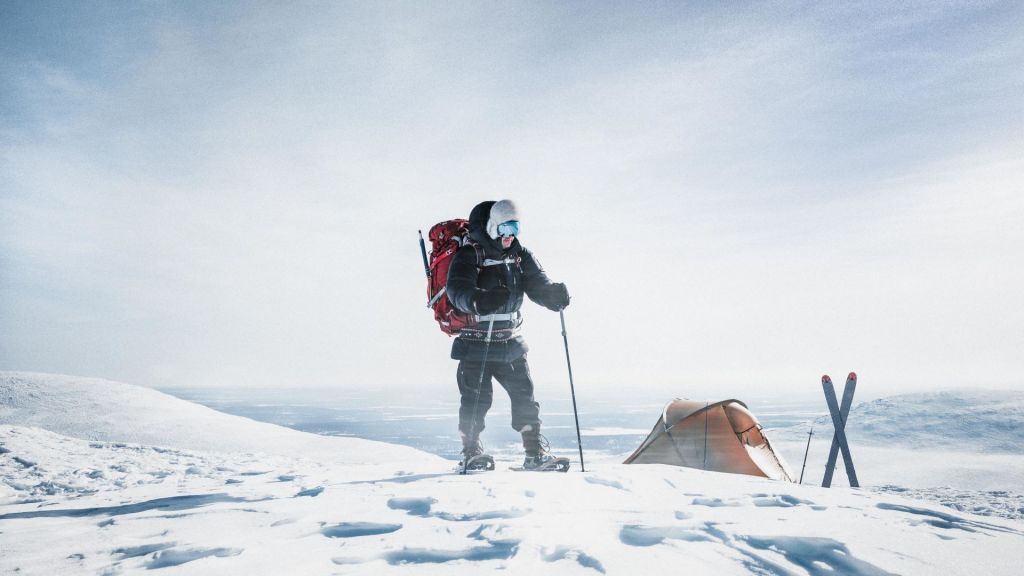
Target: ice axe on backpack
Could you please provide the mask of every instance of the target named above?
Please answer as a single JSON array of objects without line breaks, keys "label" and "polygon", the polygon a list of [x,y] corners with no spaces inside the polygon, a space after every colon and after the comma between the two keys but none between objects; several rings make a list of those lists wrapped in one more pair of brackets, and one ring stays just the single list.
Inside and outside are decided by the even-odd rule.
[{"label": "ice axe on backpack", "polygon": [[426,276],[428,279],[431,277],[431,273],[429,265],[428,260],[427,252],[425,246],[425,241],[422,234],[422,230],[418,230],[419,236],[419,241],[423,263],[425,270]]}]

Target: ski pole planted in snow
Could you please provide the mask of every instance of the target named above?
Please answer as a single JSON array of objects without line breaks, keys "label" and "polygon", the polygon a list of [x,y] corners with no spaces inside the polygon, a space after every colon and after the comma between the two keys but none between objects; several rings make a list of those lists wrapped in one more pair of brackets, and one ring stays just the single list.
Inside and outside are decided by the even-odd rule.
[{"label": "ski pole planted in snow", "polygon": [[581,471],[585,472],[584,462],[578,414],[575,395],[573,377],[565,324],[564,311],[559,310],[562,330],[562,334],[565,348],[572,399],[576,428],[581,467]]},{"label": "ski pole planted in snow", "polygon": [[809,447],[813,433],[813,422],[809,431],[807,445],[806,444],[805,455],[803,461],[800,478],[798,483],[802,485],[802,481],[806,467],[807,458],[809,453]]}]

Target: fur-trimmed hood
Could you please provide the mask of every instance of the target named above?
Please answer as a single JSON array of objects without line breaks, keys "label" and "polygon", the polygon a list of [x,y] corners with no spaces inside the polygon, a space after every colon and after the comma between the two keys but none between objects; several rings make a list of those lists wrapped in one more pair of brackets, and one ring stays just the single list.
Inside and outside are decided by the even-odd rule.
[{"label": "fur-trimmed hood", "polygon": [[[497,225],[508,220],[518,219],[518,214],[515,205],[509,200],[482,202],[473,208],[469,217],[469,234],[472,240],[484,248],[485,253],[492,257],[499,258],[505,252],[496,238],[497,234]],[[520,248],[518,238],[516,238],[508,252],[517,252]]]},{"label": "fur-trimmed hood", "polygon": [[510,200],[505,199],[494,203],[490,210],[490,215],[487,224],[487,233],[493,239],[497,240],[499,236],[497,228],[501,224],[508,221],[518,221],[519,217],[516,205]]}]

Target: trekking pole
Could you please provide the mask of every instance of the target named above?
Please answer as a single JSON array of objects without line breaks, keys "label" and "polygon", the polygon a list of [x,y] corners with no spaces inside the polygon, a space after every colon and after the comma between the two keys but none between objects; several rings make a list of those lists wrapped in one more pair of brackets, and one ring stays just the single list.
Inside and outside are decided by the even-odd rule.
[{"label": "trekking pole", "polygon": [[562,330],[562,334],[565,347],[568,370],[576,428],[577,438],[580,457],[581,471],[585,472],[584,462],[578,414],[574,386],[573,377],[565,324],[564,311],[559,310]]},{"label": "trekking pole", "polygon": [[[494,315],[492,312],[488,327],[487,335],[485,339],[485,343],[484,354],[473,408],[470,429],[470,437],[472,438],[475,432],[476,417],[478,410],[479,401],[482,390],[482,384],[484,380],[487,359],[491,340],[494,321]],[[461,473],[463,475],[467,474],[468,470],[468,463],[469,459],[464,454],[463,459],[463,469]]]},{"label": "trekking pole", "polygon": [[813,433],[813,422],[808,435],[808,439],[805,451],[805,455],[803,461],[800,478],[798,483],[801,484],[806,466],[807,459],[809,451],[809,447]]}]

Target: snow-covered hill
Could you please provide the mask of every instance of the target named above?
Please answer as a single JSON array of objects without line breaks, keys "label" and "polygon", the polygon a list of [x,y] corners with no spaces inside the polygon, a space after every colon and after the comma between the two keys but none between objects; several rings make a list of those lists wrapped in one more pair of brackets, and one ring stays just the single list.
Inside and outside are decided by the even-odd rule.
[{"label": "snow-covered hill", "polygon": [[0,373],[0,480],[6,489],[0,504],[0,574],[127,574],[152,569],[184,574],[474,574],[502,569],[511,574],[638,574],[673,569],[692,573],[855,574],[1015,574],[1024,535],[1024,522],[964,514],[895,494],[837,488],[827,489],[657,465],[624,465],[609,461],[588,462],[587,473],[522,473],[509,471],[504,461],[495,472],[466,476],[451,473],[451,463],[413,450],[354,439],[320,437],[218,414],[143,388],[94,380]]},{"label": "snow-covered hill", "polygon": [[[996,453],[1024,454],[1024,443],[1019,434],[1024,428],[1024,392],[963,390],[889,397],[860,405],[850,421],[853,429],[876,441],[883,442],[898,438],[899,443],[922,447],[941,445],[961,450]],[[892,424],[894,412],[900,415],[906,425]]]},{"label": "snow-covered hill", "polygon": [[[862,441],[880,445],[932,449],[938,447],[973,452],[1024,454],[1024,442],[1018,432],[1024,429],[1024,392],[989,390],[955,390],[930,393],[918,393],[887,397],[855,405],[848,419],[847,432]],[[815,428],[825,433],[831,433],[832,425],[829,416],[816,419]]]},{"label": "snow-covered hill", "polygon": [[89,440],[131,443],[218,452],[254,452],[290,456],[308,455],[321,459],[339,459],[349,462],[371,463],[421,459],[442,461],[411,448],[352,438],[331,438],[303,433],[287,428],[227,414],[147,388],[100,379],[20,372],[0,372],[0,423],[36,427],[67,436]]}]

